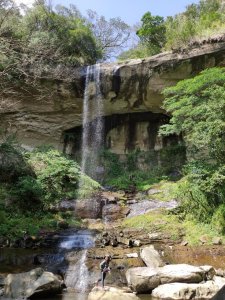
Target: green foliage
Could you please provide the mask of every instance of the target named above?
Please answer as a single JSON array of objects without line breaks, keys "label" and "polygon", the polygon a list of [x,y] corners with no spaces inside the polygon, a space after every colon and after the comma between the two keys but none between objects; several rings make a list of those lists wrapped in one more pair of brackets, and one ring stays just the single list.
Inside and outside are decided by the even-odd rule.
[{"label": "green foliage", "polygon": [[215,34],[224,33],[225,28],[224,25],[224,7],[222,1],[218,0],[202,0],[197,4],[193,4],[189,5],[184,13],[176,15],[175,17],[168,17],[165,23],[166,29],[166,43],[165,48],[169,50],[172,49],[183,48],[196,41],[200,41],[205,38],[207,38]]},{"label": "green foliage", "polygon": [[225,204],[221,204],[215,211],[212,218],[212,222],[211,222],[213,227],[220,233],[225,234]]},{"label": "green foliage", "polygon": [[44,197],[43,199],[44,205],[48,206],[52,203],[56,202],[63,198],[71,199],[76,198],[79,194],[79,182],[81,178],[82,182],[82,190],[80,193],[84,196],[89,195],[99,188],[99,184],[87,176],[85,175],[81,175],[80,168],[76,162],[67,158],[61,154],[56,150],[51,149],[43,152],[38,150],[27,154],[29,164],[33,167],[37,177],[37,182],[41,187],[44,192]]},{"label": "green foliage", "polygon": [[142,43],[144,43],[151,51],[152,55],[159,53],[164,45],[165,41],[165,34],[166,30],[163,17],[156,15],[158,16],[152,16],[151,12],[146,12],[141,19],[142,25],[139,30],[138,28],[137,34],[139,37]]},{"label": "green foliage", "polygon": [[14,205],[24,211],[28,209],[30,210],[28,211],[34,211],[38,209],[38,207],[41,208],[41,200],[43,196],[43,190],[36,178],[29,176],[23,176],[25,177],[20,177],[16,184],[9,190],[10,197],[13,204]]},{"label": "green foliage", "polygon": [[[121,160],[118,155],[106,150],[102,153],[102,161],[104,165],[106,172],[103,184],[112,186],[121,189],[126,189],[130,187],[135,187],[139,190],[144,190],[151,185],[169,177],[173,179],[177,179],[177,173],[179,174],[179,171],[185,160],[185,150],[183,145],[176,145],[167,147],[159,151],[155,151],[143,152],[139,150],[134,151],[129,153]],[[158,161],[160,160],[162,166],[159,166]],[[176,174],[175,176],[173,175],[174,171]],[[172,160],[174,163],[170,164]]]},{"label": "green foliage", "polygon": [[128,50],[121,53],[117,58],[119,61],[123,61],[131,59],[144,58],[152,55],[152,50],[148,48],[146,44],[140,43],[138,45]]},{"label": "green foliage", "polygon": [[213,68],[204,71],[199,75],[192,79],[180,81],[175,87],[168,88],[163,92],[166,98],[164,102],[164,108],[173,115],[171,116],[170,124],[162,126],[160,132],[164,135],[168,135],[173,133],[178,134],[183,133],[188,149],[193,154],[199,154],[206,159],[210,158],[218,162],[224,162],[225,156],[224,148],[225,134],[225,113],[224,115],[225,105],[224,99],[225,93],[225,68]]},{"label": "green foliage", "polygon": [[67,222],[73,226],[80,226],[80,221],[69,215],[64,215],[59,213],[55,214],[44,212],[34,212],[30,213],[28,210],[26,213],[22,213],[9,210],[0,210],[0,220],[1,218],[0,227],[0,236],[5,236],[5,237],[14,239],[16,238],[23,237],[25,232],[29,235],[37,235],[40,230],[55,230],[59,229],[58,226],[58,222],[63,220]]},{"label": "green foliage", "polygon": [[191,215],[200,222],[210,223],[215,217],[214,212],[220,208],[218,213],[221,217],[222,208],[225,202],[225,154],[224,150],[225,134],[225,104],[224,100],[225,92],[225,68],[213,68],[204,71],[199,75],[191,79],[181,81],[174,87],[169,88],[164,91],[165,98],[164,108],[172,114],[170,123],[161,127],[160,133],[164,135],[177,134],[182,134],[186,143],[187,147],[189,161],[183,170],[187,178],[181,182],[178,192],[178,196],[181,200],[181,210],[185,216]]},{"label": "green foliage", "polygon": [[9,136],[4,140],[0,144],[0,182],[11,183],[13,183],[17,181],[19,177],[28,175],[32,175],[32,171],[30,167],[24,159],[22,154],[20,150],[16,145],[15,143],[15,139],[13,137]]},{"label": "green foliage", "polygon": [[122,226],[126,228],[144,229],[149,232],[162,232],[166,235],[171,237],[172,239],[176,240],[180,237],[182,230],[182,225],[181,225],[177,216],[172,215],[163,210],[159,211],[152,212],[145,214],[125,219],[122,223]]},{"label": "green foliage", "polygon": [[72,6],[71,9],[67,9],[62,6],[55,10],[43,3],[36,3],[33,8],[27,10],[27,12],[22,19],[22,26],[23,40],[25,40],[28,46],[28,50],[32,53],[39,51],[42,55],[42,60],[46,61],[46,63],[52,63],[57,64],[62,63],[72,65],[89,64],[94,63],[97,59],[101,58],[101,52],[97,45],[95,38],[91,30],[90,26],[86,24],[86,20],[84,19],[76,8]]}]

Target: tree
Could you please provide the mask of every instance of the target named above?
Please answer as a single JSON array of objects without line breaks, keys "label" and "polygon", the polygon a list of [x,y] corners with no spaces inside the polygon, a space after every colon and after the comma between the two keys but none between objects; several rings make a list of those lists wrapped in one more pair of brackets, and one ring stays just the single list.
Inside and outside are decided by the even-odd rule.
[{"label": "tree", "polygon": [[225,163],[225,150],[224,146],[225,142],[225,103],[224,99],[225,95],[225,68],[212,68],[202,72],[201,74],[191,79],[180,81],[176,86],[165,89],[164,94],[165,95],[164,108],[172,114],[170,124],[161,127],[161,134],[168,135],[173,133],[178,134],[183,133],[189,152],[195,154],[199,154],[206,159],[212,159],[218,163]]},{"label": "tree", "polygon": [[30,96],[32,89],[32,96],[38,100],[43,99],[47,100],[53,98],[53,92],[51,88],[40,84],[40,81],[44,79],[70,79],[69,67],[92,64],[103,56],[90,27],[75,7],[68,8],[62,7],[57,11],[46,5],[44,1],[39,1],[31,8],[25,8],[22,16],[18,9],[11,0],[0,0],[0,86],[0,106],[1,112],[10,109],[15,102]]},{"label": "tree", "polygon": [[225,115],[225,68],[212,68],[204,71],[196,77],[178,82],[176,86],[168,88],[164,91],[165,98],[164,107],[171,115],[170,123],[161,127],[160,134],[164,135],[177,134],[183,134],[187,148],[189,160],[184,170],[187,181],[182,187],[182,192],[180,196],[183,204],[183,208],[186,213],[191,213],[201,221],[210,221],[215,211],[217,216],[217,210],[225,212]]},{"label": "tree", "polygon": [[142,22],[141,28],[137,31],[137,35],[138,35],[142,43],[146,44],[148,48],[150,48],[152,52],[152,54],[155,54],[160,52],[165,43],[165,36],[166,30],[164,22],[164,18],[160,16],[153,16],[150,12],[146,12],[148,13],[145,13],[141,20]]},{"label": "tree", "polygon": [[185,12],[168,18],[165,23],[166,27],[166,43],[165,48],[169,50],[172,49],[177,49],[184,48],[195,43],[201,43],[201,41],[205,39],[209,39],[215,34],[218,36],[219,33],[224,33],[224,6],[223,1],[219,0],[202,0],[197,4],[192,4],[187,7]]},{"label": "tree", "polygon": [[103,54],[103,59],[108,59],[111,57],[116,55],[125,47],[130,35],[131,31],[130,27],[123,21],[119,18],[112,18],[107,21],[104,16],[100,16],[94,11],[88,9],[88,21],[90,25],[94,35]]}]

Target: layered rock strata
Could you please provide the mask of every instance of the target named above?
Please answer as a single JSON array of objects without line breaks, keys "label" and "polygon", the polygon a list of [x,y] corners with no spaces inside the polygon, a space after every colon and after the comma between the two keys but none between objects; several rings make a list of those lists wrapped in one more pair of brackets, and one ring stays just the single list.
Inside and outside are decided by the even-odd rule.
[{"label": "layered rock strata", "polygon": [[[111,117],[111,122],[114,115],[125,115],[146,113],[159,114],[161,119],[168,119],[165,112],[162,108],[162,90],[166,87],[176,84],[180,80],[191,77],[198,73],[202,70],[210,67],[219,66],[224,66],[225,62],[225,43],[223,41],[215,43],[200,45],[200,47],[179,53],[166,52],[153,57],[144,59],[132,60],[118,64],[114,63],[101,65],[101,89],[104,102],[104,116]],[[2,105],[0,113],[1,123],[1,128],[5,128],[8,132],[12,132],[16,133],[20,142],[27,148],[32,148],[41,144],[51,144],[60,149],[65,148],[65,134],[69,131],[73,133],[82,123],[82,113],[85,79],[85,68],[69,70],[71,75],[69,80],[42,80],[43,89],[47,88],[52,92],[52,97],[37,100],[34,96],[35,91],[24,91],[24,97],[20,95],[17,100],[5,99],[6,106]],[[140,140],[138,137],[147,135],[149,130],[154,132],[154,121],[151,129],[149,126],[150,119],[146,121],[141,119],[136,125],[135,134],[136,138],[135,143],[141,148],[149,148],[149,141]],[[116,141],[115,136],[119,136],[115,129],[120,127],[120,134],[124,131],[124,136],[133,130],[125,130],[129,126],[123,123],[123,119],[114,127],[110,127],[108,131],[108,142]],[[94,85],[90,82],[88,89],[91,105],[96,105],[93,100],[95,93]],[[124,149],[124,145],[116,145],[113,149],[116,153],[118,148]],[[160,141],[155,141],[156,145],[160,144]],[[79,143],[79,141],[74,141],[74,143]]]}]

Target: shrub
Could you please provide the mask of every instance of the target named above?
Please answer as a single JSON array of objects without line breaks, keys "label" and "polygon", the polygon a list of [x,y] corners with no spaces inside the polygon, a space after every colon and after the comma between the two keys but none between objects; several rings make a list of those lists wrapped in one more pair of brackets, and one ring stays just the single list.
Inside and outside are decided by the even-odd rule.
[{"label": "shrub", "polygon": [[43,196],[43,190],[40,185],[40,183],[34,178],[29,176],[25,176],[20,178],[16,184],[10,189],[10,196],[13,201],[13,204],[23,210],[33,211],[37,209],[37,207],[41,205],[41,200]]},{"label": "shrub", "polygon": [[[28,154],[27,155],[28,161],[33,168],[37,177],[37,182],[44,192],[43,201],[44,205],[48,206],[52,203],[54,203],[64,198],[71,199],[76,198],[80,195],[85,196],[89,195],[95,191],[99,188],[99,184],[87,176],[81,173],[79,165],[74,161],[66,157],[57,150],[50,149],[43,151],[37,150]],[[82,180],[82,188],[79,193],[79,184]]]},{"label": "shrub", "polygon": [[13,183],[17,181],[20,176],[33,175],[34,175],[32,171],[32,170],[23,157],[22,152],[18,149],[17,149],[16,145],[9,140],[7,140],[2,143],[0,143],[0,181],[2,182],[9,183]]}]

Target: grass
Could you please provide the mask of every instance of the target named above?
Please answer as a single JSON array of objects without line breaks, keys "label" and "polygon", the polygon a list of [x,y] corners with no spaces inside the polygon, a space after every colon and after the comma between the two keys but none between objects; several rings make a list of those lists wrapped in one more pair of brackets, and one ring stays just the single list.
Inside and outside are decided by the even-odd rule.
[{"label": "grass", "polygon": [[74,218],[71,214],[65,213],[59,213],[55,214],[51,213],[41,213],[31,214],[27,213],[26,215],[18,213],[7,212],[0,209],[0,217],[1,221],[0,226],[0,236],[11,238],[15,239],[23,236],[25,232],[30,235],[33,236],[37,235],[41,230],[50,231],[59,229],[58,223],[62,221],[66,221],[70,226],[79,227],[81,223],[80,220]]},{"label": "grass", "polygon": [[159,182],[159,183],[147,186],[147,190],[152,189],[154,189],[158,191],[157,193],[150,195],[149,196],[150,199],[161,201],[169,201],[172,199],[176,198],[177,188],[177,183],[172,181],[163,180]]},{"label": "grass", "polygon": [[221,236],[221,234],[210,224],[197,223],[196,221],[188,219],[184,221],[183,225],[185,232],[185,239],[189,244],[190,245],[198,245],[202,242],[200,242],[200,238],[204,237],[205,241],[206,241],[205,244],[209,245],[213,244],[212,243],[213,238],[217,237],[221,237],[221,238],[224,244],[225,242],[225,236]]},{"label": "grass", "polygon": [[153,233],[158,232],[162,233],[166,236],[170,236],[171,239],[175,241],[179,238],[182,233],[183,229],[183,227],[178,218],[178,217],[174,215],[168,214],[168,212],[164,210],[159,210],[145,214],[133,217],[127,219],[122,222],[122,227],[127,228],[143,229],[149,233]]}]

